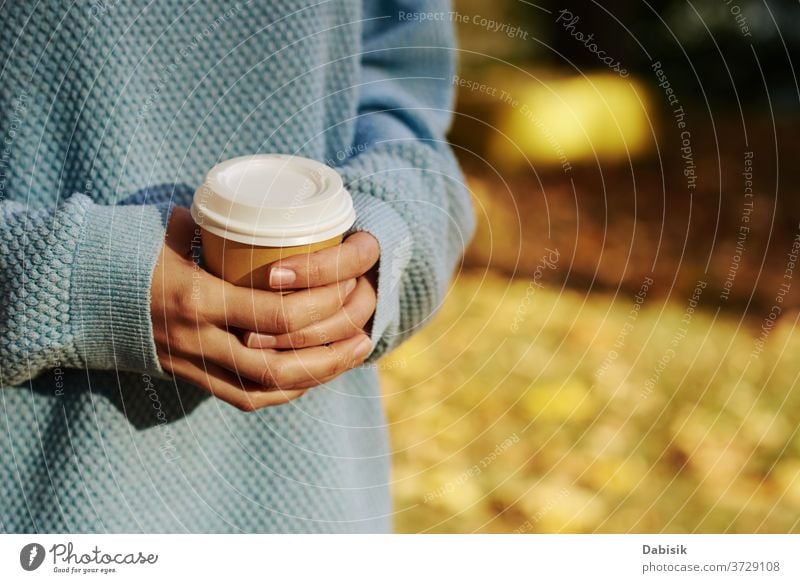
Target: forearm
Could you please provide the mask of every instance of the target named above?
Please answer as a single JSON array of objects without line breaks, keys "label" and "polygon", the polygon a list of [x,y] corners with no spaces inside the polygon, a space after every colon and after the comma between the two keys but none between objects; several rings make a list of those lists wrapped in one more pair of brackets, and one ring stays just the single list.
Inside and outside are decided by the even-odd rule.
[{"label": "forearm", "polygon": [[31,207],[20,202],[6,201],[0,204],[0,379],[1,387],[14,386],[33,378],[56,362],[65,367],[160,371],[153,346],[149,309],[149,286],[155,261],[162,244],[169,203],[122,206],[98,205],[82,194],[75,194],[53,208]]},{"label": "forearm", "polygon": [[398,15],[405,10],[448,10],[447,0],[427,1],[365,1],[365,16],[372,18],[364,34],[358,120],[353,150],[360,152],[339,168],[354,198],[357,213],[356,230],[368,231],[378,239],[381,249],[378,282],[378,303],[373,323],[372,338],[376,348],[371,358],[377,358],[398,344],[423,324],[443,298],[454,269],[474,231],[475,225],[470,196],[461,172],[445,137],[452,118],[453,90],[451,81],[455,64],[454,36],[450,24],[445,22],[405,22]]},{"label": "forearm", "polygon": [[434,311],[443,298],[455,267],[474,230],[474,220],[468,192],[464,187],[460,172],[452,161],[419,143],[385,144],[374,150],[371,155],[352,162],[343,172],[353,195],[358,216],[355,229],[369,232],[379,241],[381,252],[378,275],[378,303],[373,322],[372,337],[375,347],[372,358],[378,358],[397,345],[418,329]]}]

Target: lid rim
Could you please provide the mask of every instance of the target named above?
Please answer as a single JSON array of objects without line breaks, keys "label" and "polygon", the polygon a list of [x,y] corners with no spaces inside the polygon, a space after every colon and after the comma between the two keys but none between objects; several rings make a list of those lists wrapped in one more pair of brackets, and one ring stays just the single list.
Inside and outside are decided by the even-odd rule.
[{"label": "lid rim", "polygon": [[[285,246],[287,240],[319,241],[344,233],[355,222],[355,212],[351,195],[344,186],[342,178],[335,169],[313,159],[281,154],[258,154],[232,158],[214,166],[206,175],[205,180],[194,193],[190,211],[197,224],[210,232],[227,239],[257,245],[261,242],[266,246]],[[300,189],[305,183],[281,183],[277,179],[285,169],[306,177],[316,190],[310,194]],[[268,198],[279,201],[283,200],[286,204],[265,204]],[[222,174],[229,171],[227,182],[219,179]],[[269,181],[276,177],[274,190]],[[295,200],[290,200],[293,191],[297,193]],[[253,174],[248,176],[250,163]],[[271,197],[270,192],[276,192],[276,198]],[[248,166],[237,168],[240,163]]]},{"label": "lid rim", "polygon": [[[340,223],[346,220],[354,211],[351,200],[342,202],[337,209],[328,216],[316,221],[294,225],[284,225],[262,228],[245,225],[231,217],[224,218],[221,214],[194,202],[190,209],[195,222],[200,226],[210,225],[216,228],[247,235],[258,236],[265,231],[269,230],[285,232],[310,230],[319,227],[328,228],[327,225]],[[280,212],[288,210],[287,208],[276,207],[275,211]],[[273,209],[264,208],[259,210],[268,211]],[[293,210],[296,207],[288,207]]]},{"label": "lid rim", "polygon": [[318,243],[344,234],[354,225],[356,217],[353,210],[345,221],[340,222],[339,226],[330,228],[321,232],[298,235],[258,236],[228,231],[215,225],[200,225],[201,228],[227,240],[259,247],[287,247]]}]

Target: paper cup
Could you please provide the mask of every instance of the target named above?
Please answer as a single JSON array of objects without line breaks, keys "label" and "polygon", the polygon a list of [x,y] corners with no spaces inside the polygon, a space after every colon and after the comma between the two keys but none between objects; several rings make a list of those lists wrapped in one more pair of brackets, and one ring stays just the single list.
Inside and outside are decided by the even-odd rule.
[{"label": "paper cup", "polygon": [[355,222],[355,214],[351,198],[337,172],[324,164],[301,157],[282,155],[255,155],[230,159],[209,170],[203,185],[196,191],[191,209],[192,216],[201,229],[203,259],[206,270],[236,285],[260,288],[268,288],[267,274],[270,265],[281,258],[315,251],[340,244],[344,234]]}]

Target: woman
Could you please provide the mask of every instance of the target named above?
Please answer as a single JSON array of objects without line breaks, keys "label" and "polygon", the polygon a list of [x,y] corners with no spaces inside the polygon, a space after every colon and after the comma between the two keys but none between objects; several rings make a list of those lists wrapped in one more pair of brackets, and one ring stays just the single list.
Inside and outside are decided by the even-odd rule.
[{"label": "woman", "polygon": [[[443,296],[452,271],[474,227],[469,198],[444,135],[450,120],[453,46],[447,1],[245,0],[49,2],[21,0],[0,5],[0,213],[0,415],[0,528],[7,532],[381,532],[390,531],[389,450],[375,367],[365,366],[396,346],[426,320]],[[223,283],[195,266],[195,228],[185,208],[207,170],[223,159],[260,152],[294,153],[336,165],[353,196],[358,218],[352,234],[338,248],[284,261],[270,272],[271,291],[254,292]]]}]

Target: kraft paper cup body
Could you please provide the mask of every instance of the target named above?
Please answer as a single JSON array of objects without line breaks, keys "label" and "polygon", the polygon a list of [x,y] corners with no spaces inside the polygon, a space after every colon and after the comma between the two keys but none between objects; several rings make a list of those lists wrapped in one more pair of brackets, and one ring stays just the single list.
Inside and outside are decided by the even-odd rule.
[{"label": "kraft paper cup body", "polygon": [[277,260],[294,255],[313,252],[337,245],[342,242],[342,235],[313,244],[285,247],[260,247],[227,240],[203,228],[202,233],[202,249],[205,268],[211,273],[239,286],[267,289],[269,266]]},{"label": "kraft paper cup body", "polygon": [[190,213],[201,229],[204,266],[211,273],[236,285],[261,288],[268,288],[267,273],[270,264],[282,258],[315,251],[339,244],[355,219],[352,200],[337,172],[324,164],[308,159],[294,156],[265,154],[235,158],[211,168],[204,183],[195,194]]}]

